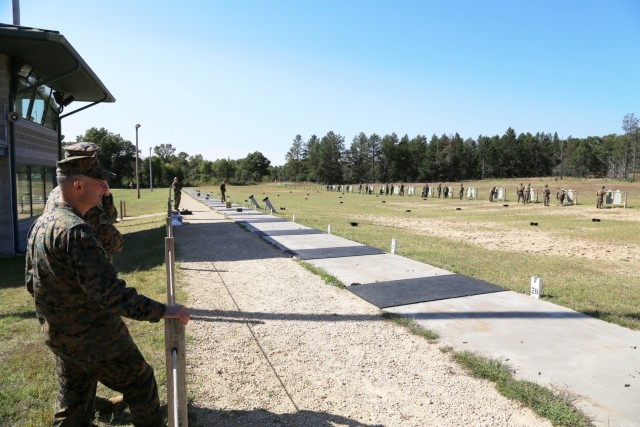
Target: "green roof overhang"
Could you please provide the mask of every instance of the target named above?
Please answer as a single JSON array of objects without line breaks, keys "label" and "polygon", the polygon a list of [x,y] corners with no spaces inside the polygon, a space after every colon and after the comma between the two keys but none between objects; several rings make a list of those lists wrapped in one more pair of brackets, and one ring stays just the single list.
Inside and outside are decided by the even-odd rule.
[{"label": "green roof overhang", "polygon": [[25,64],[31,65],[34,71],[43,79],[42,84],[46,84],[66,96],[73,95],[75,101],[86,102],[115,102],[115,99],[105,86],[63,35],[56,31],[0,24],[0,54],[4,54],[10,57],[13,63],[19,66]]}]

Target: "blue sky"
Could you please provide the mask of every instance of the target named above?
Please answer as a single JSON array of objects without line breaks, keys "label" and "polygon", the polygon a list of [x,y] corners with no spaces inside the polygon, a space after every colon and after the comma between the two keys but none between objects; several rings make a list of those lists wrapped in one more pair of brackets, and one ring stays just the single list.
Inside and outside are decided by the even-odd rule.
[{"label": "blue sky", "polygon": [[[459,133],[463,138],[501,134],[511,127],[520,132],[557,132],[562,138],[620,133],[624,114],[640,115],[640,0],[407,1],[343,0],[228,0],[152,1],[20,0],[21,25],[61,31],[113,94],[117,103],[98,105],[63,120],[63,134],[71,141],[90,127],[103,127],[135,143],[135,124],[140,122],[139,143],[144,157],[152,145],[169,144],[191,155],[202,154],[205,159],[240,158],[260,150],[275,165],[281,164],[297,133],[307,140],[313,133],[321,137],[331,130],[344,136],[347,148],[358,132],[414,136]],[[0,22],[12,23],[11,0],[1,0]]]}]

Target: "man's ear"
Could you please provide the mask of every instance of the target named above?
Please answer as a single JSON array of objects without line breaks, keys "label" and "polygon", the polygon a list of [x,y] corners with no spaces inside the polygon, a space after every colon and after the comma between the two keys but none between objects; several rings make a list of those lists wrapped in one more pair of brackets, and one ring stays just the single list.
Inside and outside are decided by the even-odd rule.
[{"label": "man's ear", "polygon": [[79,191],[83,189],[83,181],[78,179],[73,181],[73,187],[74,189]]}]

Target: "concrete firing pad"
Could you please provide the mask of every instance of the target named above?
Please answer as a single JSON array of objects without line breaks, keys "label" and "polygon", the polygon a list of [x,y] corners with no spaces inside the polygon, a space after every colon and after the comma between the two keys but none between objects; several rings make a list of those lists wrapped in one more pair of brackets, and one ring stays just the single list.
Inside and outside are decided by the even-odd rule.
[{"label": "concrete firing pad", "polygon": [[583,395],[575,404],[598,417],[598,425],[611,425],[628,426],[637,425],[640,414],[640,333],[525,295],[507,291],[494,293],[394,307],[385,310],[413,319],[423,326],[440,334],[440,342],[459,351],[466,350],[504,361],[516,370],[516,377],[542,384],[558,386]]},{"label": "concrete firing pad", "polygon": [[385,254],[362,256],[354,258],[316,259],[308,261],[313,265],[329,272],[347,286],[354,284],[365,284],[405,279],[454,274],[445,270],[393,254],[383,253]]}]

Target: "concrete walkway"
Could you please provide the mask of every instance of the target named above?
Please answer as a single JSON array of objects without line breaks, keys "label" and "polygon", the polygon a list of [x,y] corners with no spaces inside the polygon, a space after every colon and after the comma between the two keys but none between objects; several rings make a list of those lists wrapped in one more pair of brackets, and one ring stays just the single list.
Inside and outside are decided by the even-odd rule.
[{"label": "concrete walkway", "polygon": [[[439,333],[441,342],[458,351],[467,350],[503,361],[514,368],[516,377],[557,389],[569,391],[578,397],[576,405],[593,417],[597,426],[640,426],[640,333],[598,320],[566,308],[509,291],[487,293],[386,307],[387,311],[414,319],[424,327]],[[338,278],[347,286],[397,282],[400,290],[402,282],[446,276],[454,273],[384,252],[267,214],[259,210],[238,206],[228,208],[221,202],[187,189],[187,193],[197,200],[240,224],[291,255],[296,256]]]}]

